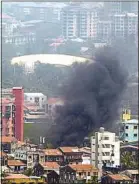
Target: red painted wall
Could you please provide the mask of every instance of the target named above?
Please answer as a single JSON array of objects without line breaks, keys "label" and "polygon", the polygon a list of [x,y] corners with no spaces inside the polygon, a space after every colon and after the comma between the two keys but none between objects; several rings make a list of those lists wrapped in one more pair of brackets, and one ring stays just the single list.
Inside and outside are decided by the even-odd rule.
[{"label": "red painted wall", "polygon": [[15,106],[16,110],[15,121],[15,137],[18,139],[16,140],[23,141],[24,124],[24,119],[23,121],[24,114],[23,110],[24,102],[24,91],[22,87],[14,87],[13,90],[13,94],[15,98]]}]

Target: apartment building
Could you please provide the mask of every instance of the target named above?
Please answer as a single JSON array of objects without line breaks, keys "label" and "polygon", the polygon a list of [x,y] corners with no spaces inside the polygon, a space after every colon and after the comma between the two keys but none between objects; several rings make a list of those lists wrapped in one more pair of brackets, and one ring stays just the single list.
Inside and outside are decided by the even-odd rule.
[{"label": "apartment building", "polygon": [[62,9],[61,13],[62,29],[62,33],[65,39],[79,38],[86,39],[89,38],[96,39],[97,34],[97,30],[98,12],[98,8],[90,8],[82,7],[77,4],[69,5]]},{"label": "apartment building", "polygon": [[15,136],[15,138],[21,141],[23,141],[23,103],[24,99],[23,92],[23,88],[21,87],[15,87],[12,89],[2,89],[2,97],[3,101],[2,106],[2,111],[3,115],[2,120],[2,131],[3,135],[8,136],[6,135]]},{"label": "apartment building", "polygon": [[61,7],[59,7],[55,6],[58,8],[56,8],[51,5],[49,5],[45,3],[38,4],[33,2],[30,2],[26,3],[20,3],[13,5],[12,10],[13,8],[13,14],[17,17],[19,17],[19,19],[24,21],[25,20],[41,20],[50,21],[54,22],[59,20],[60,12]]},{"label": "apartment building", "polygon": [[120,136],[123,141],[132,142],[138,141],[138,130],[139,124],[138,120],[134,119],[129,120],[125,121],[124,121],[121,126],[120,135]]},{"label": "apartment building", "polygon": [[110,132],[103,130],[105,129],[101,127],[99,131],[100,132],[95,132],[95,135],[91,137],[91,161],[92,165],[94,165],[99,169],[101,170],[103,165],[109,167],[107,166],[115,167],[120,165],[120,142],[116,136],[115,133]]},{"label": "apartment building", "polygon": [[118,1],[114,1],[112,2],[104,2],[104,11],[107,12],[107,15],[111,15],[125,13],[123,12],[136,13],[137,15],[138,10],[138,6],[137,2],[126,2]]},{"label": "apartment building", "polygon": [[97,35],[98,41],[102,42],[106,42],[105,43],[109,41],[111,38],[111,33],[112,25],[111,21],[107,20],[107,21],[102,20],[104,21],[98,21],[97,31]]},{"label": "apartment building", "polygon": [[112,26],[111,26],[112,28],[111,33],[112,37],[116,37],[127,38],[127,37],[132,35],[134,40],[136,37],[137,30],[138,24],[138,15],[133,13],[125,13],[123,14],[115,14],[115,15],[111,17]]}]

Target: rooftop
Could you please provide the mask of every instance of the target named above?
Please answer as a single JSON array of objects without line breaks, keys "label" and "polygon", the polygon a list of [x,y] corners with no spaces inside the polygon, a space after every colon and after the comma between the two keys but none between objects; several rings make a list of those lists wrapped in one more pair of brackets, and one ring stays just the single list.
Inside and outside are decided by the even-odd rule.
[{"label": "rooftop", "polygon": [[54,155],[60,156],[58,155],[62,156],[62,153],[57,149],[45,149],[44,151],[46,156],[47,154],[48,156],[51,155],[56,156]]},{"label": "rooftop", "polygon": [[5,152],[1,151],[0,152],[0,157],[8,156],[7,155]]},{"label": "rooftop", "polygon": [[92,165],[90,164],[77,164],[75,165],[73,164],[68,165],[73,169],[77,171],[92,171],[93,170],[98,171],[98,169]]},{"label": "rooftop", "polygon": [[62,152],[66,153],[75,152],[79,152],[79,148],[77,147],[61,147],[59,148]]},{"label": "rooftop", "polygon": [[8,176],[4,178],[7,179],[20,179],[18,178],[23,179],[29,179],[29,177],[25,175],[21,174],[11,174]]},{"label": "rooftop", "polygon": [[60,65],[67,66],[71,65],[75,62],[84,62],[88,59],[82,57],[78,57],[69,55],[51,54],[37,54],[33,55],[26,55],[18,57],[14,57],[11,62],[13,64],[25,65],[29,67],[32,67],[33,66],[35,62],[39,61],[39,62],[47,64]]},{"label": "rooftop", "polygon": [[8,136],[2,136],[2,140],[1,138],[2,143],[11,143],[12,141],[16,141],[16,138]]},{"label": "rooftop", "polygon": [[130,119],[132,120],[128,120],[122,123],[126,124],[139,124],[138,120],[136,119]]},{"label": "rooftop", "polygon": [[26,164],[19,160],[8,160],[8,164],[6,165],[11,166],[26,166]]},{"label": "rooftop", "polygon": [[56,162],[45,162],[43,165],[43,167],[50,169],[59,169],[60,165]]},{"label": "rooftop", "polygon": [[121,181],[125,180],[128,181],[132,181],[128,176],[120,174],[109,174],[108,176],[113,180],[117,181]]},{"label": "rooftop", "polygon": [[45,95],[41,93],[24,93],[25,96],[34,97],[44,97]]}]

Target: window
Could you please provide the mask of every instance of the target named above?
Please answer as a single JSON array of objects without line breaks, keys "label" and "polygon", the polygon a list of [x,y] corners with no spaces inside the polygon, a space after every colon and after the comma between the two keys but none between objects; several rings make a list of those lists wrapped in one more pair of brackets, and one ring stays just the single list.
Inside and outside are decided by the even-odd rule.
[{"label": "window", "polygon": [[109,137],[104,137],[104,140],[109,140]]},{"label": "window", "polygon": [[88,176],[90,176],[90,172],[88,172]]},{"label": "window", "polygon": [[137,126],[134,126],[134,129],[137,129]]},{"label": "window", "polygon": [[126,126],[126,129],[128,129],[128,126]]},{"label": "window", "polygon": [[137,134],[134,134],[134,137],[137,137]]},{"label": "window", "polygon": [[126,134],[125,134],[127,138],[128,136],[127,132]]}]

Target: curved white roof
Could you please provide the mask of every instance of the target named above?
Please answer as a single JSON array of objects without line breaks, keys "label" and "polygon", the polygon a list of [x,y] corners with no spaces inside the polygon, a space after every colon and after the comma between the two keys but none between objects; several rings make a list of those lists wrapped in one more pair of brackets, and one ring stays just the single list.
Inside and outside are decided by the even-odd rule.
[{"label": "curved white roof", "polygon": [[30,67],[37,61],[42,62],[40,63],[45,63],[57,65],[63,65],[68,66],[74,63],[75,62],[85,62],[87,59],[86,58],[73,56],[68,55],[52,54],[37,54],[35,55],[26,55],[18,57],[14,57],[11,62],[11,64],[14,64],[25,65],[29,67]]}]

